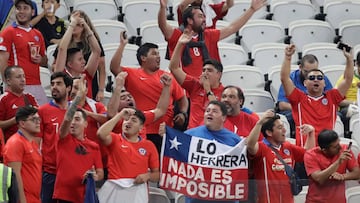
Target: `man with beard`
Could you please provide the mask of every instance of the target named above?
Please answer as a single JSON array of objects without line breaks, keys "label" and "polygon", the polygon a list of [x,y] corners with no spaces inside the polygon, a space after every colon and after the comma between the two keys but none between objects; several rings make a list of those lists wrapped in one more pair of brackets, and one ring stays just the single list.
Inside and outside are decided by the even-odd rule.
[{"label": "man with beard", "polygon": [[78,81],[76,95],[66,112],[58,133],[59,139],[57,145],[57,164],[56,162],[57,175],[54,190],[53,198],[59,202],[57,203],[80,202],[84,202],[85,198],[85,184],[81,184],[84,178],[84,174],[93,173],[93,177],[95,181],[102,180],[104,174],[101,159],[100,149],[98,144],[88,139],[86,136],[85,130],[88,124],[85,111],[77,107],[85,96],[87,91],[86,84],[84,81],[85,75],[83,75]]},{"label": "man with beard", "polygon": [[[256,124],[259,119],[256,114],[251,114],[242,110],[243,103],[245,98],[243,92],[239,87],[233,86],[226,86],[223,91],[221,97],[221,101],[226,105],[227,111],[227,118],[224,127],[237,134],[242,137],[247,137],[252,129]],[[260,141],[262,139],[262,135],[259,138]]]},{"label": "man with beard", "polygon": [[[301,60],[299,65],[299,69],[296,70],[290,73],[290,77],[293,82],[295,86],[295,87],[304,92],[306,92],[306,87],[304,86],[304,82],[306,74],[312,69],[317,69],[318,67],[318,60],[316,56],[311,54],[306,54],[308,55],[303,56]],[[290,125],[291,132],[289,133],[293,136],[294,136],[293,132],[295,132],[295,127],[294,120],[292,116],[291,105],[286,97],[283,85],[281,85],[279,89],[279,91],[277,101],[277,107],[279,112],[278,113],[285,115]],[[331,83],[329,79],[325,76],[324,80],[325,84],[324,91],[327,91],[333,88]]]},{"label": "man with beard", "polygon": [[18,66],[8,66],[4,72],[5,82],[8,88],[5,93],[0,96],[0,128],[4,130],[4,139],[6,143],[10,136],[17,132],[18,127],[16,123],[15,116],[16,112],[18,108],[24,106],[29,105],[37,107],[38,105],[35,99],[32,95],[28,93],[24,93],[25,80],[25,76],[24,72],[22,68]]},{"label": "man with beard", "polygon": [[[161,76],[166,72],[160,69],[160,57],[157,45],[152,43],[145,43],[138,48],[136,56],[140,67],[138,68],[125,67],[121,66],[122,53],[128,40],[124,38],[123,33],[120,33],[120,44],[111,61],[110,67],[113,74],[116,75],[123,71],[128,73],[124,86],[132,95],[137,103],[137,107],[139,110],[146,111],[151,110],[156,108],[160,96],[164,85],[160,84]],[[169,126],[183,126],[185,122],[187,109],[188,109],[188,101],[183,90],[176,81],[171,80],[170,91],[171,96],[167,109],[166,114],[150,125],[145,123],[147,134],[147,139],[151,140],[156,146],[159,153],[160,153],[162,142],[162,137],[158,134],[160,123],[165,122]],[[174,114],[173,102],[177,102],[180,113]]]},{"label": "man with beard", "polygon": [[[193,32],[192,41],[185,46],[181,59],[182,69],[188,74],[197,78],[201,75],[203,62],[207,59],[211,58],[220,61],[217,43],[221,40],[236,32],[245,24],[256,11],[266,4],[266,0],[252,0],[250,8],[240,17],[228,26],[221,29],[205,29],[206,23],[205,17],[200,7],[194,6],[190,6],[186,9],[184,11],[182,16],[184,28]],[[158,24],[168,44],[169,52],[169,56],[172,56],[176,44],[182,33],[182,30],[178,28],[174,28],[166,22],[166,16],[167,0],[160,0],[160,9],[158,15]]]},{"label": "man with beard", "polygon": [[182,0],[179,5],[177,10],[177,14],[178,24],[182,26],[182,13],[189,5],[201,7],[203,11],[206,18],[206,28],[210,28],[214,29],[216,25],[217,20],[221,20],[227,13],[230,8],[234,5],[234,0],[230,0],[222,1],[215,3],[213,2],[215,1],[205,0]]},{"label": "man with beard", "polygon": [[73,82],[71,78],[67,74],[63,72],[56,72],[51,75],[51,92],[53,99],[48,103],[40,106],[38,114],[41,118],[41,131],[40,136],[43,140],[42,148],[43,160],[42,192],[41,197],[43,203],[53,202],[52,198],[54,187],[55,180],[56,176],[56,146],[59,139],[58,135],[60,126],[64,118],[65,113],[69,105],[68,98],[69,94],[70,94]]},{"label": "man with beard", "polygon": [[[324,92],[325,83],[324,79],[324,75],[322,71],[316,68],[308,71],[305,75],[304,85],[306,88],[306,93],[296,87],[290,77],[291,56],[295,51],[295,45],[292,44],[286,47],[285,51],[285,55],[280,74],[281,81],[284,88],[285,94],[290,103],[294,120],[296,126],[300,126],[305,123],[313,125],[315,129],[315,135],[318,135],[321,130],[326,129],[333,129],[336,121],[336,114],[339,103],[343,100],[347,91],[351,85],[354,73],[353,58],[352,52],[347,52],[343,50],[344,55],[346,58],[346,65],[343,76],[344,80],[335,88]],[[296,128],[296,144],[303,147],[306,139],[301,133],[299,128]]]},{"label": "man with beard", "polygon": [[30,24],[31,17],[34,12],[34,8],[32,2],[29,0],[15,0],[16,14],[16,22],[9,26],[0,33],[0,69],[2,77],[4,78],[4,71],[7,66],[18,65],[23,67],[25,73],[26,81],[25,91],[33,94],[40,105],[44,104],[48,101],[43,88],[41,85],[40,76],[40,65],[46,66],[45,43],[42,34],[37,30],[32,28]]}]

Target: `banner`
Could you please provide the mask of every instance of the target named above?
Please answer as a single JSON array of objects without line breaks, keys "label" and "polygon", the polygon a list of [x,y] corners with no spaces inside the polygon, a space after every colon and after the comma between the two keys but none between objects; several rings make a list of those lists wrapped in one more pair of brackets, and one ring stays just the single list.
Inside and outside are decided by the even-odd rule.
[{"label": "banner", "polygon": [[164,135],[161,156],[161,164],[160,187],[164,189],[170,190],[181,193],[193,198],[211,200],[247,200],[248,180],[248,162],[246,154],[245,138],[235,146],[231,146],[217,142],[216,140],[210,140],[188,135],[166,126],[166,135]]}]

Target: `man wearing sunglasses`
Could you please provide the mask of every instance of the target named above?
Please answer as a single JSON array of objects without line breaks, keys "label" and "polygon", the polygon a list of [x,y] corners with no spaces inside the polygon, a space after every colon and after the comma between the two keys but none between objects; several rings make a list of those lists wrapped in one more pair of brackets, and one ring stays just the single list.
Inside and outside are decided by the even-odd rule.
[{"label": "man wearing sunglasses", "polygon": [[[302,91],[295,86],[289,75],[290,75],[291,56],[295,51],[295,45],[291,44],[285,50],[285,57],[282,66],[280,76],[285,93],[291,105],[294,121],[296,126],[301,126],[305,123],[312,124],[315,128],[315,135],[318,135],[321,130],[326,129],[333,129],[335,124],[337,108],[339,104],[345,97],[346,92],[351,85],[354,73],[353,60],[352,62],[353,56],[352,51],[348,52],[342,50],[346,59],[346,66],[343,75],[344,79],[337,87],[327,91],[324,91],[325,84],[323,71],[315,68],[308,71],[305,76],[304,85],[306,88],[306,92]],[[303,147],[306,139],[307,138],[300,133],[300,129],[296,127],[296,144]]]},{"label": "man wearing sunglasses", "polygon": [[[302,57],[302,58],[300,62],[299,67],[298,69],[290,73],[290,77],[293,82],[295,86],[295,87],[304,92],[308,91],[304,85],[304,83],[306,74],[312,69],[317,68],[319,64],[316,56],[311,54],[307,54]],[[291,137],[295,137],[295,129],[294,118],[293,120],[291,105],[289,101],[286,97],[286,96],[283,85],[281,85],[279,89],[278,97],[277,100],[278,104],[277,102],[278,113],[285,115],[290,125],[291,132]],[[333,88],[333,87],[329,79],[325,76],[324,80],[325,84],[324,92],[325,91],[327,91]]]}]

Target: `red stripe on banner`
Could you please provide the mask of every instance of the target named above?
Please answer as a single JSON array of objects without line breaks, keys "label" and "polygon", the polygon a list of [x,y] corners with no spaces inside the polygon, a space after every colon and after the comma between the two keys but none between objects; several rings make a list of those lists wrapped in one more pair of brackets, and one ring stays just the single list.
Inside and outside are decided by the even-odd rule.
[{"label": "red stripe on banner", "polygon": [[166,157],[164,155],[163,160],[160,181],[160,187],[164,189],[170,190],[181,193],[193,198],[211,200],[247,200],[248,186],[248,170],[246,169],[225,170],[202,167],[197,166],[178,161],[172,158]]}]

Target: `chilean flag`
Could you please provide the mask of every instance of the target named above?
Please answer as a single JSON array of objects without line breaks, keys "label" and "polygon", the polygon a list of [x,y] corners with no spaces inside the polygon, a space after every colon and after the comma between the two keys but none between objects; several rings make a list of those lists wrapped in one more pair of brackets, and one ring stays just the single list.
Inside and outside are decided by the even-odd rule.
[{"label": "chilean flag", "polygon": [[189,135],[166,126],[166,134],[163,139],[161,158],[161,166],[160,187],[164,189],[170,190],[184,194],[189,197],[198,199],[215,200],[247,200],[248,178],[248,160],[246,154],[246,150],[245,139],[242,139],[239,143],[234,146],[227,145],[216,141]]}]

